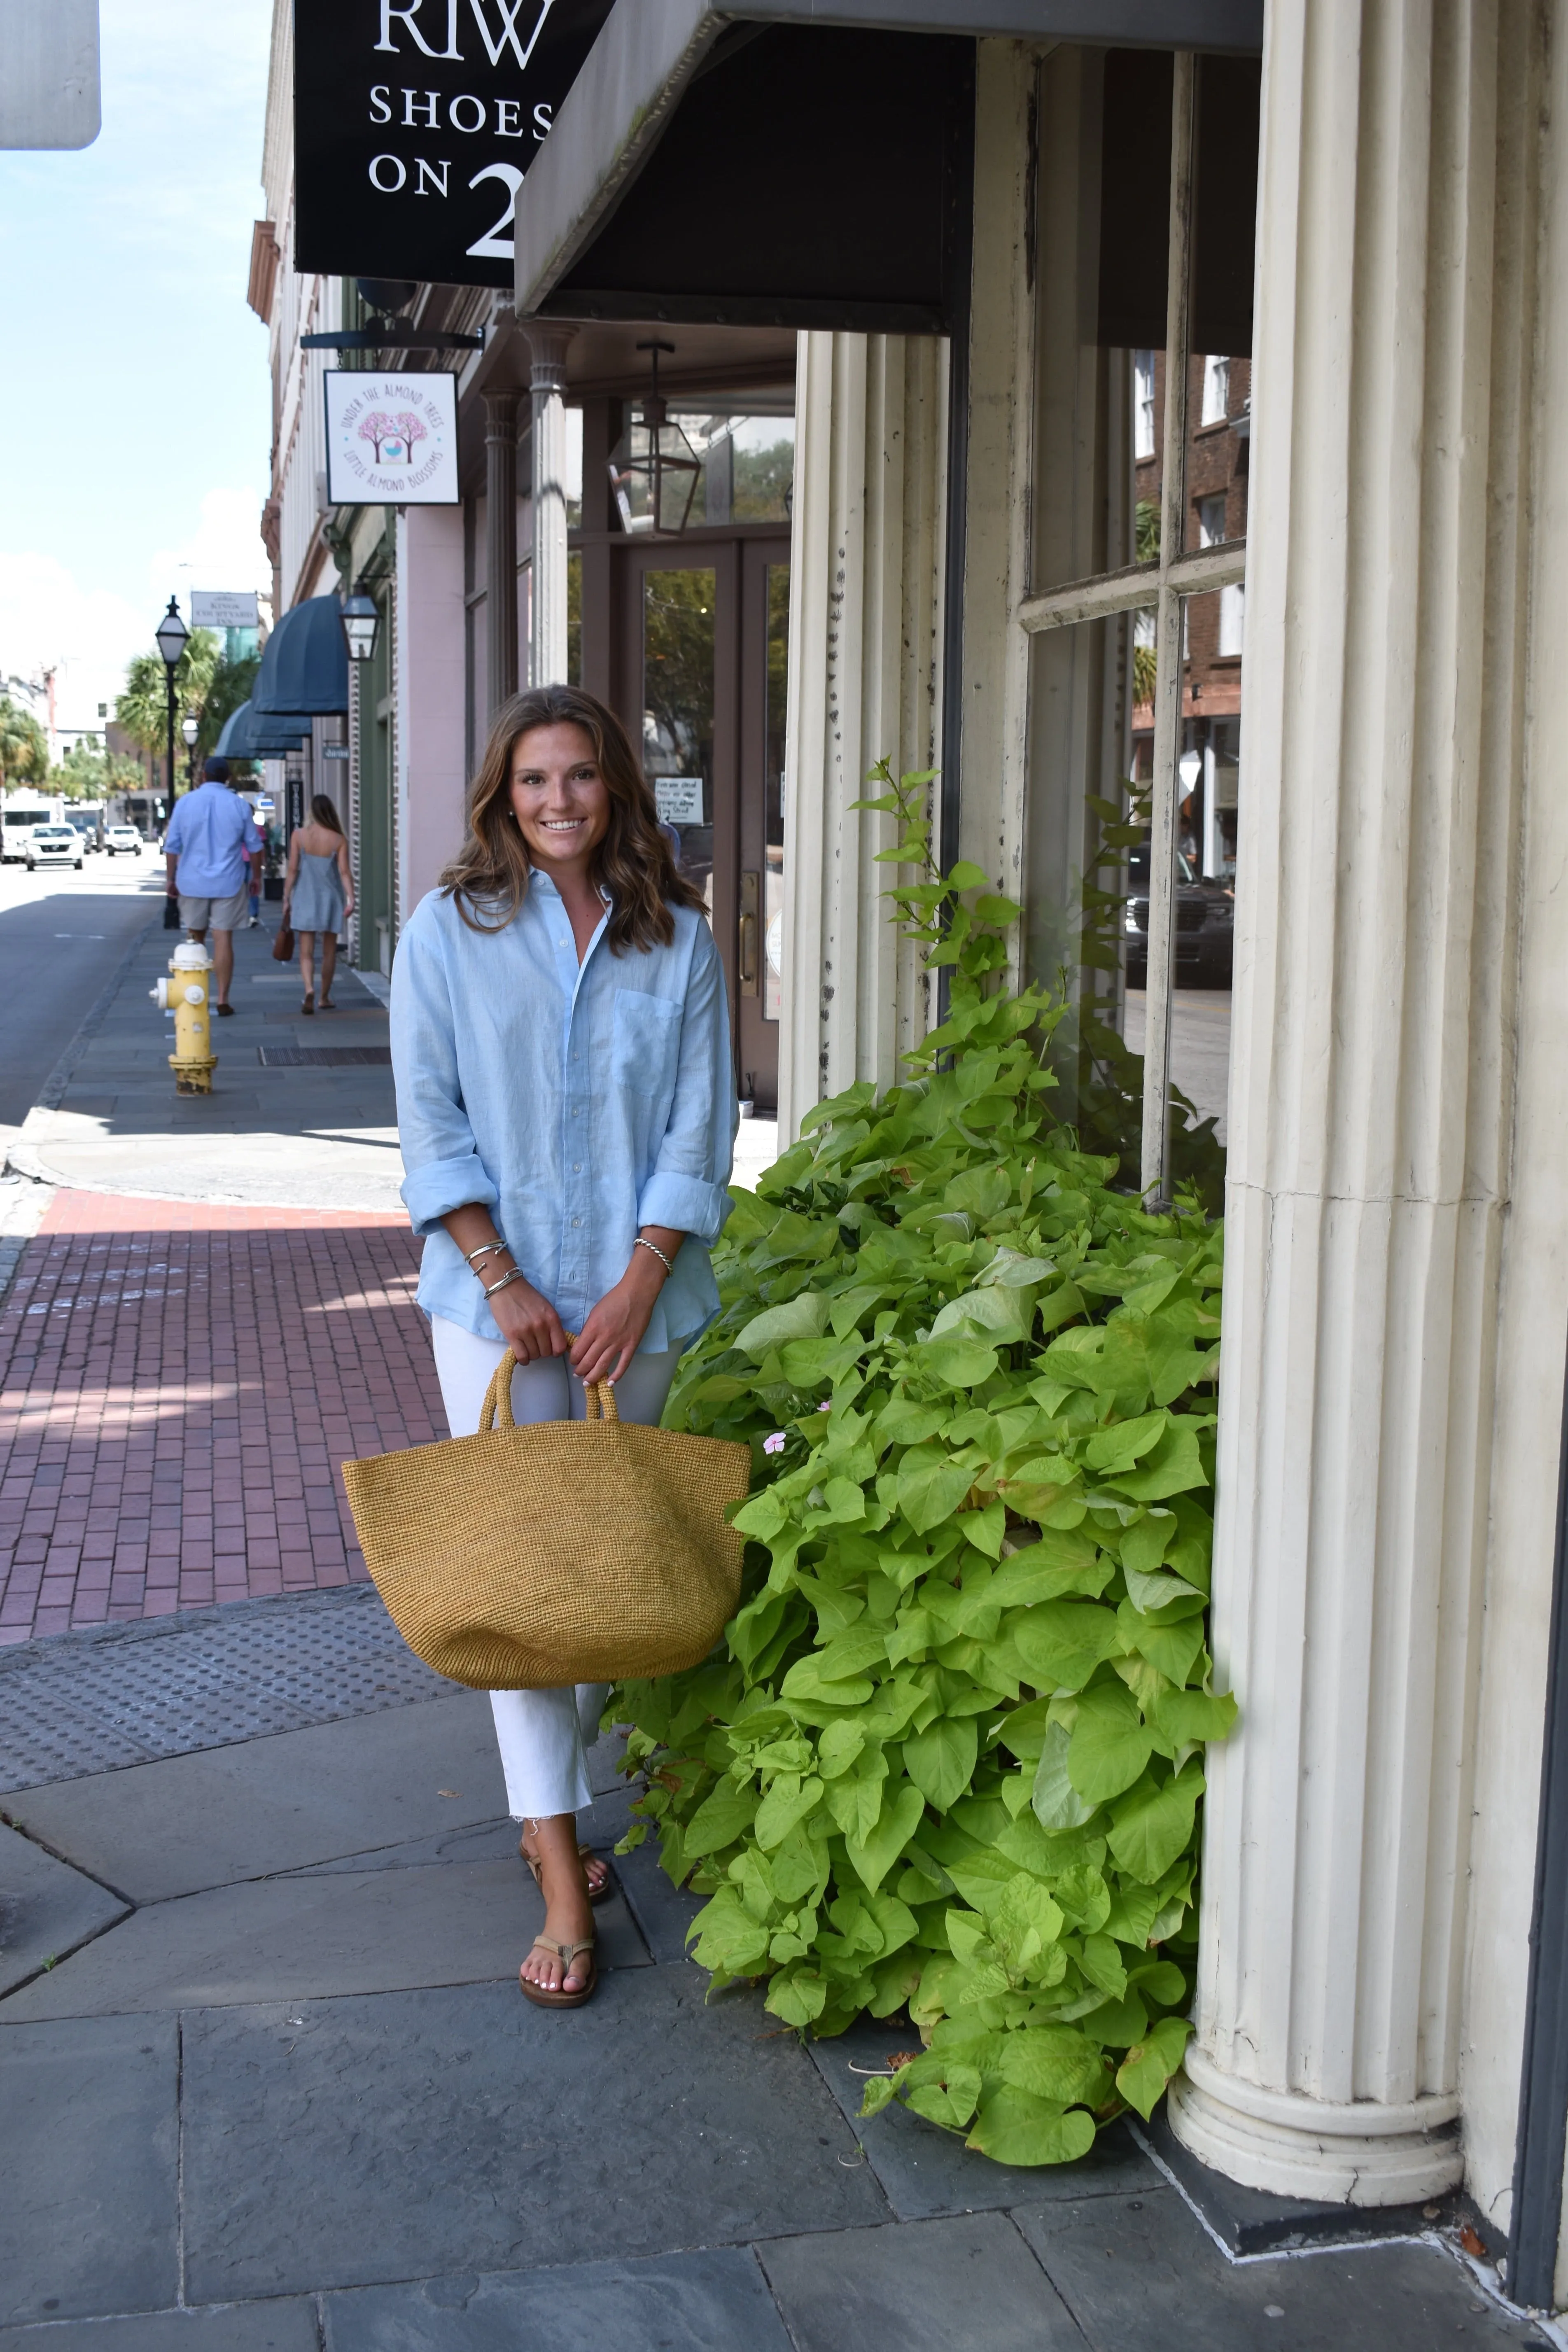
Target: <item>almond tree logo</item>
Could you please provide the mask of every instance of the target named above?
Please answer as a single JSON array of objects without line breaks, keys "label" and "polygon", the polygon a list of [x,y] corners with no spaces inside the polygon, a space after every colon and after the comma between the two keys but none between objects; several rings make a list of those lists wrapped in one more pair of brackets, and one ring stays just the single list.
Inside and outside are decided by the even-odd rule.
[{"label": "almond tree logo", "polygon": [[373,444],[373,462],[376,467],[409,464],[416,443],[428,437],[426,424],[415,412],[405,410],[394,415],[374,408],[367,413],[358,427],[358,436]]}]

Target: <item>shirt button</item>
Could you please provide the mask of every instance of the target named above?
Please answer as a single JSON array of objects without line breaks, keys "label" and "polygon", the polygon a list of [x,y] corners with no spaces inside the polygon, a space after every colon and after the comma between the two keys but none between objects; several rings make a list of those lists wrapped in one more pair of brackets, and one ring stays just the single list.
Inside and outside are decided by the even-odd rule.
[{"label": "shirt button", "polygon": [[581,1163],[573,1163],[573,1172],[581,1172]]},{"label": "shirt button", "polygon": [[581,1226],[582,1221],[580,1217],[575,1217],[571,1221],[574,1229]]}]

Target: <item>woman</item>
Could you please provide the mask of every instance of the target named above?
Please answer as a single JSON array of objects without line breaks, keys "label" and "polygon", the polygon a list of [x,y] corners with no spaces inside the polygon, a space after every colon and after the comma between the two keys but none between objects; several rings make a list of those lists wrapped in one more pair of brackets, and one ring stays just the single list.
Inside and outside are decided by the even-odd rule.
[{"label": "woman", "polygon": [[[622,1420],[658,1423],[680,1352],[718,1309],[709,1253],[731,1205],[724,1191],[737,1118],[722,973],[699,893],[677,872],[628,739],[616,717],[585,692],[554,686],[517,696],[499,715],[471,796],[463,850],[402,931],[392,982],[392,1038],[406,1201],[416,1232],[426,1238],[418,1297],[431,1317],[437,1369],[452,1434],[473,1433],[492,1372],[510,1351],[518,1421],[584,1417],[584,1381],[614,1380]],[[606,1868],[579,1853],[574,1814],[590,1801],[584,1743],[595,1738],[606,1691],[587,1686],[491,1694],[510,1810],[522,1823],[521,1851],[545,1894],[545,1929],[520,1970],[522,1992],[542,2007],[580,2006],[596,1987],[590,1901],[612,1891]]]},{"label": "woman", "polygon": [[314,952],[317,933],[322,935],[321,1012],[333,1011],[331,993],[335,970],[338,931],[353,910],[353,887],[347,843],[333,802],[320,793],[311,798],[310,821],[295,829],[290,840],[281,916],[282,924],[297,931],[303,996],[301,1013],[310,1016],[316,1010],[314,992]]}]

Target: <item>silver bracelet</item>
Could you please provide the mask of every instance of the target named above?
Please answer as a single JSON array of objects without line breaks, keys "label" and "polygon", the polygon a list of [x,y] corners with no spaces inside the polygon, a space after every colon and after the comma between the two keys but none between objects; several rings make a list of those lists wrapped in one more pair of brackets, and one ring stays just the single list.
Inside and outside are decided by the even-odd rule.
[{"label": "silver bracelet", "polygon": [[494,1297],[500,1290],[511,1284],[527,1278],[521,1269],[514,1267],[492,1285],[484,1286],[483,1295],[487,1299]]},{"label": "silver bracelet", "polygon": [[659,1261],[664,1267],[668,1276],[673,1274],[672,1261],[656,1244],[641,1236],[637,1236],[633,1246],[640,1246],[651,1252]]},{"label": "silver bracelet", "polygon": [[480,1244],[472,1251],[466,1254],[466,1261],[472,1267],[476,1267],[478,1262],[487,1255],[503,1253],[510,1247],[504,1239],[498,1238]]}]

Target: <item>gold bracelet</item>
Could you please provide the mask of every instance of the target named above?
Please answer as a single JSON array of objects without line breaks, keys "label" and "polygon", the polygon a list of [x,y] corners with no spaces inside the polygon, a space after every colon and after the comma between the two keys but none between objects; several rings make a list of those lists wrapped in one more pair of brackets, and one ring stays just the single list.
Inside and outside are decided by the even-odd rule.
[{"label": "gold bracelet", "polygon": [[671,1260],[653,1243],[641,1236],[637,1236],[633,1245],[642,1247],[651,1252],[659,1261],[664,1267],[668,1277],[673,1275],[673,1265]]}]

